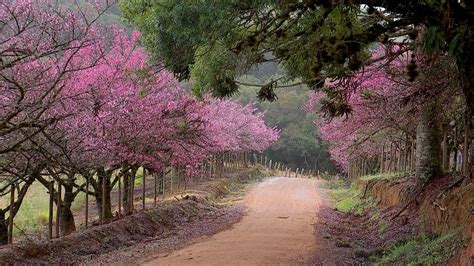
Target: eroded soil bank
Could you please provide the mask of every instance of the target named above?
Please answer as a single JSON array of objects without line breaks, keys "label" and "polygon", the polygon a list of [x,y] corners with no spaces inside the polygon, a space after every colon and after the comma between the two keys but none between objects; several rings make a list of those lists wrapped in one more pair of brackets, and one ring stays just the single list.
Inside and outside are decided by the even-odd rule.
[{"label": "eroded soil bank", "polygon": [[[471,179],[460,176],[445,176],[435,180],[423,188],[415,189],[414,178],[408,177],[361,179],[355,182],[348,191],[358,190],[357,197],[364,206],[356,211],[343,212],[329,206],[321,210],[319,222],[316,226],[316,231],[332,243],[332,248],[335,253],[343,252],[359,264],[370,264],[388,253],[395,244],[400,245],[421,236],[432,237],[453,234],[459,235],[459,242],[452,246],[453,250],[443,250],[444,254],[435,254],[437,247],[433,246],[433,252],[428,252],[427,256],[443,257],[442,265],[474,265],[474,245],[473,241],[474,215],[473,207],[474,201],[474,185]],[[437,245],[450,245],[449,239]],[[399,260],[400,265],[405,263]],[[349,263],[348,259],[345,263]]]}]

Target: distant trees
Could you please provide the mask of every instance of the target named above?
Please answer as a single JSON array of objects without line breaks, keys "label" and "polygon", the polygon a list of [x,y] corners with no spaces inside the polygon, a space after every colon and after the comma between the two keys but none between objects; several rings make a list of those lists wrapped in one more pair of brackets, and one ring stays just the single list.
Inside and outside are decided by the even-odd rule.
[{"label": "distant trees", "polygon": [[8,214],[14,217],[18,211],[29,187],[34,182],[39,182],[49,189],[53,181],[64,190],[64,197],[56,188],[51,194],[60,212],[61,235],[66,235],[75,230],[74,216],[71,207],[78,194],[82,192],[95,197],[101,220],[106,221],[113,217],[110,195],[113,188],[123,178],[124,202],[125,210],[130,211],[130,191],[133,187],[137,170],[141,167],[151,172],[160,173],[168,167],[178,167],[191,176],[199,174],[203,160],[218,153],[241,151],[261,151],[278,139],[278,130],[267,127],[263,121],[263,115],[250,106],[243,106],[231,101],[206,100],[202,101],[193,98],[181,89],[171,73],[162,66],[149,64],[146,53],[137,45],[138,33],[134,32],[130,35],[115,26],[103,26],[98,20],[113,3],[101,0],[94,6],[87,5],[67,6],[46,1],[9,1],[0,4],[0,162],[0,195],[6,195],[13,189],[17,191],[14,203],[0,210],[0,243],[6,243]]},{"label": "distant trees", "polygon": [[[336,169],[327,151],[327,143],[321,139],[320,134],[315,130],[315,126],[313,122],[316,118],[314,114],[309,113],[303,108],[308,99],[308,92],[299,87],[293,88],[282,88],[275,91],[279,100],[272,103],[262,102],[257,103],[257,107],[265,112],[265,120],[270,124],[275,125],[281,130],[279,139],[265,151],[265,155],[274,161],[279,161],[296,170],[296,168],[324,172],[335,173]],[[256,76],[246,76],[240,79],[246,83],[275,78],[274,74],[279,75],[276,65],[272,67],[272,64],[266,64],[254,71]],[[248,86],[244,86],[235,98],[245,103],[253,101],[258,88]]]}]

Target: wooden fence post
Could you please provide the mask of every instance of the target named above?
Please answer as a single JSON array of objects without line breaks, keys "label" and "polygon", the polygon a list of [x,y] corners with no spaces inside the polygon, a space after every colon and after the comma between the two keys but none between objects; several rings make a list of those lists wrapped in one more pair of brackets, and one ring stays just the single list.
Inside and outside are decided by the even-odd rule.
[{"label": "wooden fence post", "polygon": [[144,210],[146,207],[146,177],[147,173],[145,168],[143,168],[142,183],[142,209]]},{"label": "wooden fence post", "polygon": [[60,182],[58,180],[58,192],[56,208],[56,238],[59,238],[60,236],[60,220],[62,200],[61,198],[62,196],[62,186]]},{"label": "wooden fence post", "polygon": [[102,179],[102,202],[101,206],[102,206],[101,210],[100,221],[101,225],[103,223],[105,223],[105,199],[106,195],[105,191],[106,187],[105,176],[103,176]]},{"label": "wooden fence post", "polygon": [[48,233],[48,239],[52,239],[53,233],[53,214],[54,192],[54,181],[51,181],[49,185],[50,200],[49,201],[49,208]]},{"label": "wooden fence post", "polygon": [[86,229],[88,228],[88,224],[89,206],[89,177],[86,177],[86,189],[85,194],[86,192],[85,199],[85,227]]},{"label": "wooden fence post", "polygon": [[383,144],[380,158],[380,169],[379,173],[382,174],[384,173],[384,160],[385,148],[385,144]]},{"label": "wooden fence post", "polygon": [[122,212],[121,214],[122,205],[122,197],[121,192],[122,194],[121,187],[121,178],[119,175],[118,180],[118,213],[119,219],[122,215],[121,216]]},{"label": "wooden fence post", "polygon": [[157,173],[155,172],[153,176],[154,176],[154,205],[158,204],[157,203],[157,184],[158,186],[157,181],[158,181],[157,178]]},{"label": "wooden fence post", "polygon": [[[173,166],[171,170],[170,186],[170,193],[172,196],[173,192],[173,183],[174,173],[175,171]],[[212,164],[211,162],[211,166],[212,168]]]},{"label": "wooden fence post", "polygon": [[129,212],[132,213],[134,212],[134,187],[136,176],[136,171],[135,174],[131,175],[130,178],[131,181],[129,182],[130,190],[129,188],[130,193],[129,200]]},{"label": "wooden fence post", "polygon": [[163,198],[165,198],[165,194],[166,192],[165,188],[166,188],[165,184],[166,180],[166,174],[167,176],[166,170],[163,170],[162,179],[162,192]]},{"label": "wooden fence post", "polygon": [[11,184],[11,191],[9,215],[8,238],[7,242],[8,244],[12,244],[13,242],[13,227],[14,209],[15,191],[15,185],[13,184]]}]

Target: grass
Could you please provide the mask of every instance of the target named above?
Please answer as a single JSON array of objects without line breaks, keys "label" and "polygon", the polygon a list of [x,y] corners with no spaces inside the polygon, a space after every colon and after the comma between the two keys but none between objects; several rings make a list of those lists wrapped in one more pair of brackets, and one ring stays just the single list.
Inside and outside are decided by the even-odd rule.
[{"label": "grass", "polygon": [[334,208],[342,212],[349,212],[360,215],[367,209],[370,208],[375,207],[375,202],[370,197],[366,198],[362,198],[361,191],[351,185],[348,186],[345,182],[341,181],[328,181],[325,186],[325,187],[329,189],[329,194],[331,197]]},{"label": "grass", "polygon": [[243,174],[234,178],[230,178],[220,183],[215,187],[216,191],[214,193],[210,193],[207,197],[208,200],[215,201],[225,205],[229,205],[240,199],[245,192],[245,188],[270,176],[270,174],[260,170],[261,169],[257,169],[251,172]]},{"label": "grass", "polygon": [[385,231],[389,229],[390,225],[389,223],[383,220],[383,221],[380,222],[378,231],[380,232],[378,233],[384,233]]},{"label": "grass", "polygon": [[[15,217],[14,222],[15,226],[14,233],[15,234],[19,233],[19,229],[27,231],[31,230],[35,230],[43,227],[48,224],[49,204],[49,194],[47,194],[47,189],[43,185],[38,182],[34,182],[29,189],[21,206],[20,209]],[[9,197],[5,196],[5,197],[0,198],[0,207],[6,207],[9,203]]]},{"label": "grass", "polygon": [[386,180],[395,179],[404,176],[404,173],[398,172],[392,172],[388,173],[378,174],[372,175],[368,175],[360,177],[359,179],[364,180],[370,181],[371,180]]},{"label": "grass", "polygon": [[425,235],[421,235],[409,240],[397,244],[388,249],[383,256],[374,265],[383,265],[396,263],[402,265],[434,265],[445,262],[451,258],[460,248],[466,244],[466,242],[457,232],[450,232],[443,235],[435,235],[429,236]]}]

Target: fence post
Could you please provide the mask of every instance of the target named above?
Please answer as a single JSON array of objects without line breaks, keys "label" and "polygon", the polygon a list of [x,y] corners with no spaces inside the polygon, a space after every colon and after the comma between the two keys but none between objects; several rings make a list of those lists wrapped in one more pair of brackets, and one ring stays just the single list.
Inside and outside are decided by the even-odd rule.
[{"label": "fence post", "polygon": [[122,202],[122,198],[121,193],[122,193],[121,188],[121,178],[119,175],[118,180],[118,216],[121,217]]},{"label": "fence post", "polygon": [[89,177],[86,177],[86,189],[85,194],[86,192],[85,199],[85,227],[87,230],[88,226],[88,222],[89,206]]},{"label": "fence post", "polygon": [[7,243],[10,244],[14,243],[13,242],[13,227],[14,209],[15,190],[15,188],[14,184],[11,184],[11,193],[10,202],[9,217],[9,221],[8,238]]},{"label": "fence post", "polygon": [[166,191],[165,192],[166,185],[165,187],[166,179],[166,170],[163,170],[162,183],[162,194],[164,199],[165,195]]},{"label": "fence post", "polygon": [[158,204],[157,203],[157,184],[158,186],[157,181],[158,181],[157,178],[157,174],[155,171],[153,175],[154,177],[154,205]]},{"label": "fence post", "polygon": [[105,176],[103,176],[102,179],[102,206],[100,218],[100,224],[105,223],[105,212],[106,214],[105,207],[106,207],[105,202],[106,193],[105,192],[106,187]]},{"label": "fence post", "polygon": [[144,210],[146,207],[146,170],[143,166],[142,185],[142,209]]},{"label": "fence post", "polygon": [[132,170],[135,171],[135,174],[131,175],[130,174],[130,178],[129,187],[130,185],[129,194],[129,212],[132,213],[134,212],[134,192],[136,175],[136,169]]},{"label": "fence post", "polygon": [[49,210],[48,233],[48,239],[52,239],[53,233],[53,210],[54,194],[53,196],[54,190],[54,181],[50,181],[49,188],[50,197],[49,204]]},{"label": "fence post", "polygon": [[62,200],[61,198],[62,196],[62,186],[60,182],[58,180],[58,194],[56,207],[56,238],[59,238],[60,236],[60,220]]},{"label": "fence post", "polygon": [[173,193],[173,185],[174,171],[174,167],[172,167],[171,171],[170,186],[170,192],[172,196]]}]

